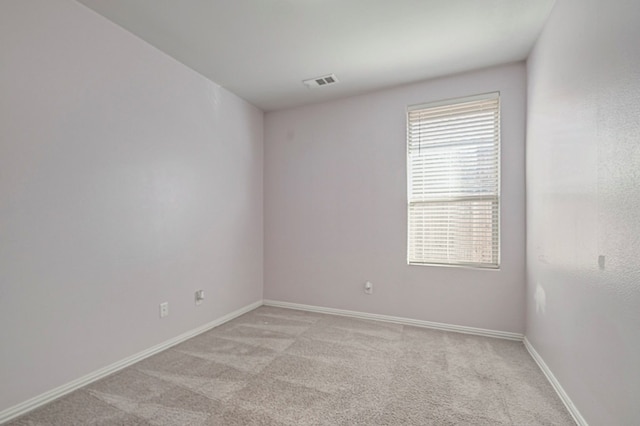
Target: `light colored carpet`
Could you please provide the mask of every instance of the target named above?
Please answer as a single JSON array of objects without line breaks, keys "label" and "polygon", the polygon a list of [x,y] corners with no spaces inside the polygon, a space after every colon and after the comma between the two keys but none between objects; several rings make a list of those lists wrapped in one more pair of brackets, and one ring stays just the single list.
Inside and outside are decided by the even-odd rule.
[{"label": "light colored carpet", "polygon": [[400,325],[270,307],[260,308],[101,380],[13,421],[11,425],[374,425],[573,425],[573,421],[552,388],[526,351],[522,343]]}]

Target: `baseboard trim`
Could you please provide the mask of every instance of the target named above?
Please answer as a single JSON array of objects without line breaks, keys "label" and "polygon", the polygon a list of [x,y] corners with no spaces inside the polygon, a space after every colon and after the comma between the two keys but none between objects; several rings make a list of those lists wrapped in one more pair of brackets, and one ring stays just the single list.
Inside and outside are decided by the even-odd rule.
[{"label": "baseboard trim", "polygon": [[202,333],[216,327],[250,311],[255,309],[263,304],[262,300],[259,300],[210,322],[157,345],[107,366],[86,375],[7,409],[0,412],[0,424],[7,422],[71,392],[120,370]]},{"label": "baseboard trim", "polygon": [[364,319],[381,321],[414,326],[481,336],[498,338],[517,341],[522,341],[524,337],[523,334],[456,325],[392,316],[339,309],[272,300],[267,299],[262,302],[267,306],[279,307],[314,312],[337,315]]},{"label": "baseboard trim", "polygon": [[588,426],[588,424],[572,401],[543,359],[538,353],[527,338],[528,337],[524,337],[524,345],[531,356],[537,364],[552,386],[571,415],[578,426]]}]

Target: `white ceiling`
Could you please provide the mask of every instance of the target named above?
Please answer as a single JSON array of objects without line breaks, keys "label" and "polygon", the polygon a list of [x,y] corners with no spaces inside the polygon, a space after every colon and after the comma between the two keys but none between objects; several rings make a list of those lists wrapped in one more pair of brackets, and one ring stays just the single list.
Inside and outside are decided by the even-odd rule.
[{"label": "white ceiling", "polygon": [[[266,111],[302,105],[454,73],[526,59],[553,5],[555,0],[99,0],[77,0],[84,4],[205,76]],[[302,84],[302,80],[334,72],[341,83],[311,90]]]}]

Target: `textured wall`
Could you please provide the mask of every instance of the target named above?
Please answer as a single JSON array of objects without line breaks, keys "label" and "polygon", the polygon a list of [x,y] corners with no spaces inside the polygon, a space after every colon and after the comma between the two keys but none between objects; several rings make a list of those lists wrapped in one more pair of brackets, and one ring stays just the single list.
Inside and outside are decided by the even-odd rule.
[{"label": "textured wall", "polygon": [[[342,100],[266,114],[265,119],[265,298],[514,332],[524,332],[524,170],[525,64],[515,64],[406,86]],[[483,93],[501,91],[502,102],[502,267],[500,271],[428,266],[407,266],[406,261],[406,105]],[[365,280],[374,282],[374,295],[363,294]]]},{"label": "textured wall", "polygon": [[[262,293],[262,112],[190,70],[76,2],[64,0],[0,1],[0,216],[0,411],[261,299]],[[195,289],[204,288],[208,298],[196,309],[193,299]],[[168,300],[171,315],[160,321],[157,304]]]},{"label": "textured wall", "polygon": [[628,425],[640,423],[640,218],[640,24],[640,1],[559,0],[528,62],[527,186],[527,336],[559,380],[587,421],[594,425]]}]

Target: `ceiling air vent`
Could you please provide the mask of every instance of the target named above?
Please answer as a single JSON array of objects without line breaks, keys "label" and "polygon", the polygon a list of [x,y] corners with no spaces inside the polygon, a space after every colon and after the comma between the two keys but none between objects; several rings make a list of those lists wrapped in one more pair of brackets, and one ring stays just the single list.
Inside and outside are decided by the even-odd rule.
[{"label": "ceiling air vent", "polygon": [[338,81],[337,77],[333,74],[329,74],[324,76],[303,80],[303,83],[309,88],[314,88],[328,86],[337,83]]}]

